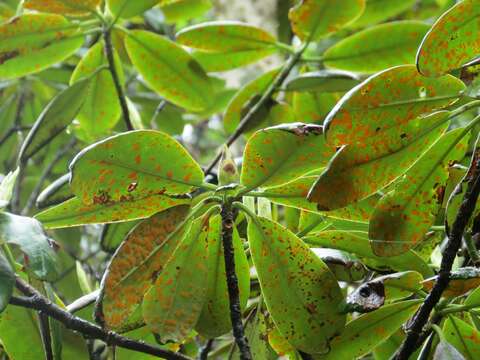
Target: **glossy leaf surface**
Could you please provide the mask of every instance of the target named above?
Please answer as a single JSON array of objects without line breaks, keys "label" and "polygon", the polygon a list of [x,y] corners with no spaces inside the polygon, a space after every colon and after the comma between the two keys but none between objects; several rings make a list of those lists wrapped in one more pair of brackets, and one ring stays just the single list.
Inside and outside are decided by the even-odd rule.
[{"label": "glossy leaf surface", "polygon": [[11,79],[38,72],[51,66],[56,63],[65,59],[74,53],[83,44],[83,39],[77,32],[78,26],[71,23],[62,16],[54,14],[42,14],[27,14],[14,18],[0,25],[0,80]]},{"label": "glossy leaf surface", "polygon": [[302,40],[309,38],[316,40],[324,36],[337,31],[353,21],[361,15],[365,7],[365,0],[335,0],[331,1],[323,0],[309,0],[307,1],[298,1],[294,7],[289,11],[289,17],[292,27],[294,33]]},{"label": "glossy leaf surface", "polygon": [[[212,87],[209,79],[201,67],[188,52],[178,45],[164,37],[145,31],[137,30],[129,32],[125,42],[127,51],[133,64],[151,88],[166,99],[174,104],[192,111],[199,111],[204,110],[210,106],[212,101]],[[175,83],[175,87],[170,86]]]},{"label": "glossy leaf surface", "polygon": [[73,161],[69,167],[72,173],[71,186],[73,191],[85,205],[105,204],[130,201],[155,195],[187,193],[203,181],[203,173],[200,167],[180,144],[167,134],[150,130],[141,130],[120,134],[109,138],[85,148]]},{"label": "glossy leaf surface", "polygon": [[445,336],[445,340],[455,347],[467,360],[474,360],[480,356],[480,333],[474,327],[457,317],[449,316],[444,323],[443,331]]},{"label": "glossy leaf surface", "polygon": [[333,275],[328,268],[301,240],[288,230],[279,224],[269,219],[258,217],[258,225],[250,221],[248,229],[248,237],[253,261],[256,268],[266,305],[276,325],[283,336],[296,348],[309,353],[325,352],[328,348],[329,339],[341,332],[345,323],[345,314],[341,314],[341,309],[343,297],[337,282]]},{"label": "glossy leaf surface", "polygon": [[459,2],[445,13],[439,18],[425,37],[419,49],[417,60],[417,66],[420,72],[426,76],[440,76],[467,63],[477,57],[480,52],[480,43],[477,35],[480,30],[480,1],[476,0],[466,0]]},{"label": "glossy leaf surface", "polygon": [[465,86],[460,80],[449,75],[434,79],[424,77],[418,73],[414,65],[405,65],[392,68],[372,76],[346,94],[327,117],[326,122],[326,135],[328,143],[337,146],[346,144],[363,143],[367,142],[369,138],[376,136],[382,131],[395,127],[404,126],[421,115],[449,106],[457,100]]}]

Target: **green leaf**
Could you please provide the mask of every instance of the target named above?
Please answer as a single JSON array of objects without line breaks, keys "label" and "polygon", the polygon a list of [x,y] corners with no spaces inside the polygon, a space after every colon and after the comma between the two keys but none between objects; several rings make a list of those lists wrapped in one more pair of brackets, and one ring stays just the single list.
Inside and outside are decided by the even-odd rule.
[{"label": "green leaf", "polygon": [[[109,130],[115,126],[119,119],[121,114],[121,109],[112,76],[109,70],[106,68],[99,70],[102,66],[105,67],[107,63],[103,42],[100,41],[90,48],[77,65],[72,75],[70,83],[72,85],[86,78],[90,78],[87,94],[82,96],[84,103],[80,112],[77,117],[80,124],[80,128],[86,132],[91,139],[95,140],[103,135],[107,134]],[[114,52],[115,65],[119,78],[120,83],[124,84],[124,76],[119,57]]]},{"label": "green leaf", "polygon": [[186,232],[184,237],[156,279],[154,284],[145,295],[142,306],[143,317],[150,330],[159,336],[162,342],[171,341],[179,342],[185,339],[196,324],[202,310],[207,295],[208,277],[208,263],[209,243],[207,239],[210,229],[207,217],[204,216],[195,220]]},{"label": "green leaf", "polygon": [[49,281],[55,280],[59,271],[59,266],[55,251],[55,246],[54,241],[47,237],[41,225],[37,220],[7,213],[0,213],[0,242],[4,242],[18,246],[24,255],[25,263],[26,268],[31,271],[36,278]]},{"label": "green leaf", "polygon": [[318,40],[322,37],[335,32],[352,22],[360,16],[364,10],[365,6],[365,0],[316,0],[314,1],[298,1],[296,5],[289,11],[289,17],[293,31],[302,41],[310,38],[314,41]]},{"label": "green leaf", "polygon": [[107,252],[112,253],[116,250],[126,237],[127,235],[140,221],[127,221],[129,222],[124,222],[112,224],[106,224],[103,228],[100,239],[100,243],[102,250]]},{"label": "green leaf", "polygon": [[142,219],[147,218],[156,213],[177,205],[188,204],[191,200],[160,195],[154,195],[141,198],[121,201],[111,201],[107,203],[92,204],[86,205],[80,199],[76,197],[56,206],[46,210],[36,215],[35,218],[40,221],[48,229],[62,228],[92,224],[112,223]]},{"label": "green leaf", "polygon": [[192,55],[199,64],[208,72],[222,72],[238,68],[258,61],[275,53],[277,49],[273,48],[232,51],[220,52],[200,51],[193,51]]},{"label": "green leaf", "polygon": [[323,124],[324,120],[328,114],[334,107],[341,97],[338,93],[305,92],[294,92],[292,98],[292,104],[296,119],[300,119],[306,123],[312,123]]},{"label": "green leaf", "polygon": [[375,347],[395,333],[402,324],[411,317],[421,304],[423,300],[410,300],[384,306],[379,309],[367,314],[362,315],[348,323],[340,336],[334,338],[331,343],[331,351],[324,357],[319,356],[314,359],[351,359],[360,357],[372,351]]},{"label": "green leaf", "polygon": [[19,160],[23,163],[34,155],[42,148],[65,130],[71,123],[79,113],[86,100],[86,96],[90,83],[90,78],[86,78],[76,83],[59,93],[45,108],[36,121],[26,138],[20,151]]},{"label": "green leaf", "polygon": [[[15,275],[14,271],[4,255],[0,251],[0,313],[2,313],[5,309],[9,303],[10,298],[13,292],[15,281]],[[1,341],[1,334],[0,339]]]},{"label": "green leaf", "polygon": [[[274,69],[265,73],[243,86],[230,101],[225,112],[223,119],[224,127],[227,132],[231,132],[235,131],[243,116],[248,112],[250,107],[256,103],[274,80],[277,75],[278,75],[279,69]],[[261,122],[266,115],[263,116],[256,121]]]},{"label": "green leaf", "polygon": [[430,227],[434,222],[443,202],[443,191],[448,178],[448,167],[451,163],[460,161],[468,149],[469,136],[467,136],[465,129],[461,128],[449,132],[443,136],[415,163],[395,186],[393,190],[386,194],[379,202],[370,222],[369,233],[373,251],[380,256],[389,256],[398,255],[415,246],[423,240]]},{"label": "green leaf", "polygon": [[388,68],[399,65],[415,63],[415,58],[417,49],[423,37],[429,29],[429,25],[418,21],[397,21],[375,26],[354,34],[340,41],[325,51],[324,56],[324,63],[326,67],[363,73],[373,73]]},{"label": "green leaf", "polygon": [[[229,299],[225,269],[225,261],[222,244],[221,218],[218,214],[210,219],[208,238],[209,245],[208,270],[208,282],[206,299],[197,323],[195,329],[198,333],[207,338],[216,338],[230,331],[232,327],[230,317]],[[249,264],[238,231],[234,228],[233,235],[233,239],[235,267],[239,288],[240,310],[244,312],[250,292],[250,281]]]},{"label": "green leaf", "polygon": [[411,8],[415,4],[416,0],[366,0],[366,6],[365,10],[361,16],[351,24],[351,27],[362,27],[371,24],[382,22],[384,20],[394,17]]},{"label": "green leaf", "polygon": [[186,194],[203,182],[203,173],[200,167],[180,144],[167,134],[150,130],[140,130],[121,134],[111,137],[88,147],[78,154],[70,165],[70,169],[72,174],[71,183],[72,190],[84,204],[88,205],[130,201],[154,195]]},{"label": "green leaf", "polygon": [[346,317],[341,313],[343,301],[343,296],[335,278],[328,268],[302,241],[291,232],[279,224],[266,218],[258,217],[250,222],[248,226],[248,237],[252,258],[257,272],[265,302],[272,317],[281,334],[296,348],[309,353],[328,352],[329,339],[340,333],[344,326]]},{"label": "green leaf", "polygon": [[241,178],[241,184],[251,189],[261,186],[268,187],[284,184],[312,171],[324,167],[335,150],[326,145],[323,135],[323,128],[317,125],[298,123],[282,125],[258,131],[249,139],[245,148]]},{"label": "green leaf", "polygon": [[433,271],[426,262],[421,259],[413,250],[409,250],[408,252],[398,256],[389,257],[388,259],[382,258],[374,254],[370,246],[367,232],[357,231],[329,230],[310,234],[301,239],[311,246],[316,247],[323,247],[341,250],[366,258],[374,260],[377,264],[389,267],[397,271],[402,271],[413,270],[419,272],[425,277],[429,277],[434,275]]},{"label": "green leaf", "polygon": [[419,72],[426,76],[438,76],[460,67],[466,63],[476,58],[480,52],[480,45],[477,34],[480,30],[480,0],[465,0],[459,2],[440,17],[435,23],[424,39],[419,49],[417,59],[417,65]]},{"label": "green leaf", "polygon": [[141,222],[130,232],[113,257],[102,280],[101,293],[97,301],[96,314],[97,320],[109,328],[119,330],[128,326],[127,320],[138,308],[143,299],[144,295],[149,289],[156,277],[161,271],[172,255],[181,240],[185,230],[184,222],[190,207],[182,205],[159,213],[148,219]]},{"label": "green leaf", "polygon": [[246,50],[259,50],[270,47],[275,45],[276,38],[263,29],[245,23],[233,21],[216,21],[212,22],[208,22],[195,25],[185,28],[176,34],[176,40],[181,44],[196,49],[207,51],[232,52]]},{"label": "green leaf", "polygon": [[0,25],[0,79],[4,80],[16,78],[41,71],[67,58],[80,48],[83,43],[83,38],[78,32],[78,26],[71,23],[62,16],[53,14],[42,14],[26,14],[12,19]]},{"label": "green leaf", "polygon": [[453,346],[468,360],[474,360],[480,358],[480,333],[473,327],[457,317],[449,316],[444,323],[443,331],[445,336],[445,340],[449,342]]},{"label": "green leaf", "polygon": [[134,16],[139,15],[159,3],[159,0],[137,0],[133,1],[129,0],[106,0],[107,5],[109,10],[115,17],[130,18]]},{"label": "green leaf", "polygon": [[202,15],[210,9],[212,5],[210,0],[160,0],[160,7],[165,17],[166,23],[174,23],[193,19]]},{"label": "green leaf", "polygon": [[0,210],[6,207],[10,203],[13,193],[14,188],[20,169],[21,168],[17,168],[16,170],[7,174],[0,182]]},{"label": "green leaf", "polygon": [[[43,349],[43,344],[35,320],[35,314],[31,311],[24,308],[13,306],[9,306],[0,316],[0,339],[4,349],[9,358],[13,360],[34,359],[44,359],[45,355]],[[29,341],[22,341],[27,339]]]},{"label": "green leaf", "polygon": [[317,209],[326,211],[338,209],[361,200],[375,193],[390,184],[400,176],[404,174],[417,159],[424,152],[447,130],[449,124],[445,121],[447,113],[440,113],[422,119],[418,119],[402,127],[389,129],[382,135],[373,138],[363,145],[347,145],[341,148],[331,160],[328,166],[313,186],[308,196],[308,200],[317,204]]},{"label": "green leaf", "polygon": [[100,4],[102,0],[24,0],[23,6],[27,9],[35,10],[40,12],[53,13],[69,16],[84,16],[93,13]]},{"label": "green leaf", "polygon": [[133,64],[149,86],[168,101],[192,111],[199,111],[204,110],[210,106],[212,101],[212,86],[209,79],[201,67],[190,54],[178,45],[164,37],[145,31],[136,30],[128,33],[125,42],[127,51]]},{"label": "green leaf", "polygon": [[420,116],[447,107],[457,101],[466,86],[458,79],[449,75],[435,79],[427,78],[419,74],[414,65],[403,65],[386,70],[370,77],[343,97],[326,119],[326,134],[327,142],[335,146],[358,143],[362,144],[379,135],[379,132],[395,127],[403,127],[410,121],[414,120]]},{"label": "green leaf", "polygon": [[347,91],[359,83],[359,76],[350,72],[338,70],[317,70],[319,71],[303,73],[291,79],[286,85],[286,89],[290,91],[297,91],[301,92],[305,91],[318,92],[340,92]]}]

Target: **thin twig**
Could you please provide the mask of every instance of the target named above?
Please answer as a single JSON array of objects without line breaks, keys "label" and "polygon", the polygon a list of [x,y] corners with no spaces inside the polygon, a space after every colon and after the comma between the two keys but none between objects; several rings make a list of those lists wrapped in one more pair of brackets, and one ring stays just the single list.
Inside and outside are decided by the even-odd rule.
[{"label": "thin twig", "polygon": [[[457,253],[461,245],[464,232],[475,209],[477,200],[480,194],[480,167],[479,160],[480,150],[477,144],[469,171],[466,177],[468,181],[467,189],[450,232],[448,241],[443,253],[439,274],[431,291],[418,311],[413,318],[405,340],[398,351],[394,356],[394,360],[407,360],[410,356],[421,344],[418,340],[422,337],[423,329],[429,318],[430,314],[441,298],[450,281],[450,273]],[[461,186],[464,181],[458,185]]]},{"label": "thin twig", "polygon": [[18,277],[16,277],[16,288],[28,297],[21,297],[13,296],[10,300],[10,304],[35,310],[47,315],[59,321],[67,328],[80,333],[87,338],[103,340],[107,345],[113,345],[127,349],[152,355],[169,360],[192,360],[191,358],[182,354],[167,350],[125,337],[114,332],[106,330],[94,324],[73,315],[53,303],[41,294],[29,284]]},{"label": "thin twig", "polygon": [[233,235],[234,217],[231,204],[227,202],[222,207],[221,215],[222,219],[222,241],[224,253],[227,284],[228,292],[229,296],[230,314],[234,337],[239,349],[241,360],[252,360],[252,357],[247,339],[244,333],[244,329],[242,321],[242,315],[239,297],[238,279],[235,270],[235,265],[233,241]]},{"label": "thin twig", "polygon": [[96,300],[98,296],[100,291],[96,290],[79,298],[74,301],[66,307],[66,310],[70,313],[74,313],[81,310],[86,307],[94,303]]},{"label": "thin twig", "polygon": [[47,315],[43,313],[39,313],[39,320],[41,337],[44,348],[45,356],[45,360],[54,360],[54,358],[52,346],[52,340],[51,336],[50,329],[49,319]]},{"label": "thin twig", "polygon": [[198,358],[200,360],[207,360],[208,358],[208,356],[213,347],[214,339],[209,339],[200,351]]},{"label": "thin twig", "polygon": [[[225,144],[230,147],[243,133],[248,126],[251,120],[255,118],[255,116],[271,98],[275,92],[282,84],[301,57],[307,47],[308,43],[307,41],[297,52],[290,56],[280,72],[273,81],[260,99],[248,112],[241,120],[234,132],[227,140]],[[209,175],[220,159],[222,153],[220,150],[217,155],[208,166],[205,171],[205,175]]]},{"label": "thin twig", "polygon": [[105,52],[109,67],[109,70],[112,76],[112,77],[120,104],[122,110],[124,121],[128,131],[134,130],[134,128],[130,118],[130,115],[125,95],[116,69],[114,57],[114,52],[112,44],[111,37],[110,29],[105,29],[103,33],[105,44]]}]

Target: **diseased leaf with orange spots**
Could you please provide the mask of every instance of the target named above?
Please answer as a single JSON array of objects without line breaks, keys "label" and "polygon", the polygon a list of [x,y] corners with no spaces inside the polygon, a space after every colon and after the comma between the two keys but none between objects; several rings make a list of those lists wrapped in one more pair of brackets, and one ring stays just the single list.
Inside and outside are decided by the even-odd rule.
[{"label": "diseased leaf with orange spots", "polygon": [[[222,243],[221,232],[221,217],[218,215],[211,218],[208,233],[209,252],[208,261],[208,282],[206,298],[203,308],[195,328],[198,333],[207,338],[215,338],[229,332],[232,328],[230,316],[229,299],[225,269],[225,260]],[[233,234],[233,239],[235,267],[239,289],[239,299],[242,313],[246,306],[250,291],[250,267],[238,231],[234,227]]]},{"label": "diseased leaf with orange spots", "polygon": [[379,202],[371,219],[369,229],[369,236],[374,253],[380,256],[392,256],[401,254],[418,245],[424,238],[430,227],[433,223],[443,203],[443,195],[438,191],[446,185],[448,177],[448,164],[462,160],[468,148],[469,137],[464,128],[459,128],[445,134],[426,152],[422,156],[395,185],[394,189],[385,195]]},{"label": "diseased leaf with orange spots", "polygon": [[365,10],[359,18],[353,22],[350,26],[352,28],[362,27],[366,25],[375,24],[396,16],[408,10],[415,4],[416,0],[366,0],[366,6]]},{"label": "diseased leaf with orange spots", "polygon": [[404,271],[413,270],[419,272],[425,277],[429,277],[434,275],[433,271],[427,263],[415,252],[411,250],[401,255],[390,257],[388,259],[379,257],[373,253],[369,241],[367,232],[346,230],[326,230],[328,231],[315,232],[308,235],[302,239],[312,247],[317,247],[337,249],[351,253],[366,259],[374,260],[375,265],[389,268],[398,271]]},{"label": "diseased leaf with orange spots", "polygon": [[[90,79],[87,94],[83,95],[84,99],[84,103],[80,112],[77,117],[81,129],[87,134],[90,139],[94,141],[108,134],[110,130],[114,127],[120,118],[121,113],[121,109],[112,76],[107,67],[102,70],[97,70],[101,67],[107,65],[107,61],[104,49],[104,43],[100,41],[90,48],[77,65],[72,75],[70,82],[71,85],[75,84],[90,76]],[[122,65],[115,51],[114,56],[116,70],[122,87],[125,80]]]},{"label": "diseased leaf with orange spots", "polygon": [[300,39],[304,41],[309,38],[314,41],[318,40],[322,37],[335,32],[357,19],[363,13],[365,6],[365,0],[303,0],[297,2],[295,6],[289,11],[289,17],[293,31]]},{"label": "diseased leaf with orange spots", "polygon": [[449,75],[435,79],[426,78],[419,74],[414,65],[403,65],[386,70],[372,76],[346,94],[335,107],[326,119],[326,137],[329,144],[336,146],[348,144],[362,144],[375,137],[380,138],[383,131],[396,127],[401,128],[422,114],[427,114],[446,107],[457,101],[466,86],[458,79]]},{"label": "diseased leaf with orange spots", "polygon": [[11,19],[0,25],[0,80],[12,79],[39,72],[67,58],[80,48],[83,43],[83,37],[79,32],[79,26],[72,23],[58,14],[26,14]]},{"label": "diseased leaf with orange spots", "polygon": [[212,8],[211,0],[160,0],[159,7],[165,17],[165,22],[168,24],[173,24],[179,22],[191,20],[197,17],[199,17]]},{"label": "diseased leaf with orange spots", "polygon": [[94,144],[86,148],[76,156],[70,166],[72,175],[71,182],[72,190],[85,205],[102,204],[108,204],[114,202],[127,202],[154,195],[186,194],[203,182],[203,173],[200,167],[182,146],[170,136],[161,132],[150,130],[138,130],[117,135]]},{"label": "diseased leaf with orange spots", "polygon": [[40,12],[53,13],[70,16],[82,16],[91,14],[100,4],[102,0],[25,0],[23,6],[28,9],[35,10]]},{"label": "diseased leaf with orange spots", "polygon": [[103,251],[110,253],[114,253],[126,237],[129,232],[141,221],[137,220],[135,221],[130,221],[118,223],[111,224],[107,224],[103,227],[100,238],[100,245]]},{"label": "diseased leaf with orange spots", "polygon": [[95,313],[97,320],[107,327],[119,331],[128,327],[127,319],[135,312],[142,301],[145,293],[149,290],[157,277],[171,257],[181,240],[188,225],[183,223],[190,207],[183,205],[171,208],[139,223],[129,234],[114,255],[102,280],[101,293],[97,301]]},{"label": "diseased leaf with orange spots", "polygon": [[210,231],[208,219],[204,216],[193,221],[177,248],[156,279],[154,284],[145,295],[142,306],[143,319],[151,331],[158,335],[162,342],[172,341],[181,342],[193,329],[196,324],[206,300],[208,281],[208,265],[209,243],[206,238]]},{"label": "diseased leaf with orange spots", "polygon": [[417,21],[398,21],[379,25],[356,33],[340,41],[325,51],[324,55],[324,62],[326,67],[363,73],[372,73],[395,66],[406,64],[414,64],[417,49],[422,39],[428,30],[430,25]]},{"label": "diseased leaf with orange spots", "polygon": [[419,49],[417,57],[417,65],[419,72],[426,76],[439,76],[458,68],[476,58],[480,53],[480,42],[478,39],[478,34],[480,30],[480,0],[465,0],[459,2],[441,16],[435,23],[425,37]]},{"label": "diseased leaf with orange spots", "polygon": [[204,70],[188,52],[178,45],[164,37],[147,31],[135,30],[128,33],[125,42],[127,51],[133,64],[150,87],[169,102],[191,111],[201,111],[207,109],[212,103],[212,85]]},{"label": "diseased leaf with orange spots", "polygon": [[106,4],[113,15],[123,18],[129,18],[141,14],[159,3],[159,0],[106,0]]},{"label": "diseased leaf with orange spots", "polygon": [[330,93],[341,92],[349,90],[359,83],[359,77],[354,73],[338,70],[318,70],[320,71],[302,73],[288,81],[286,85],[287,90],[302,92],[306,91],[310,92],[321,93],[325,92]]},{"label": "diseased leaf with orange spots", "polygon": [[406,321],[413,315],[423,300],[412,300],[404,301],[384,306],[372,312],[360,316],[348,323],[340,336],[334,338],[331,342],[331,351],[325,356],[313,356],[317,360],[327,360],[350,359],[358,358],[367,354],[397,331],[402,325]]},{"label": "diseased leaf with orange spots", "polygon": [[86,205],[80,199],[76,197],[40,213],[35,216],[37,220],[41,221],[45,228],[50,229],[61,228],[91,224],[111,223],[127,221],[147,218],[156,213],[177,205],[188,204],[190,199],[175,198],[163,195],[152,195],[147,197],[123,201],[113,201],[106,203],[92,204]]},{"label": "diseased leaf with orange spots", "polygon": [[249,24],[236,21],[214,21],[202,23],[185,28],[176,34],[176,40],[181,44],[196,49],[207,51],[221,51],[230,52],[246,50],[259,50],[274,46],[276,41],[275,37],[264,30]]},{"label": "diseased leaf with orange spots", "polygon": [[269,128],[258,131],[248,140],[244,153],[243,164],[241,176],[241,184],[252,189],[260,186],[269,187],[284,184],[310,172],[324,167],[335,150],[326,145],[323,135],[323,128],[318,125],[298,123],[292,123]]},{"label": "diseased leaf with orange spots", "polygon": [[294,92],[292,96],[292,104],[296,119],[303,121],[301,122],[310,123],[323,124],[324,120],[329,113],[342,96],[338,93],[329,93],[315,92]]},{"label": "diseased leaf with orange spots", "polygon": [[309,192],[308,197],[309,201],[317,204],[319,210],[327,211],[342,208],[370,196],[391,183],[405,172],[418,158],[421,154],[429,148],[448,127],[448,112],[440,112],[424,118],[418,118],[401,128],[393,128],[385,130],[382,135],[373,138],[360,145],[347,145],[341,148],[331,160],[327,168],[320,176]]},{"label": "diseased leaf with orange spots", "polygon": [[208,71],[223,71],[246,65],[259,60],[276,52],[275,42],[275,38],[270,34],[264,30],[245,23],[233,21],[214,21],[198,24],[181,30],[176,36],[176,40],[181,44],[197,50],[192,53],[195,59]]},{"label": "diseased leaf with orange spots", "polygon": [[298,237],[278,223],[263,217],[259,217],[249,222],[248,229],[248,238],[253,262],[257,272],[265,302],[275,324],[283,336],[297,349],[310,353],[324,353],[328,351],[330,339],[341,332],[347,318],[342,312],[343,296],[336,279],[329,269]]},{"label": "diseased leaf with orange spots", "polygon": [[443,327],[443,332],[446,341],[452,345],[464,356],[466,360],[472,360],[480,358],[480,332],[471,325],[457,317],[453,316],[448,316]]},{"label": "diseased leaf with orange spots", "polygon": [[[259,100],[261,96],[268,88],[278,74],[280,69],[274,69],[265,73],[243,86],[230,101],[225,111],[223,119],[224,127],[227,132],[233,132],[240,122],[242,118],[249,110]],[[256,119],[255,123],[260,123],[268,115],[264,114],[261,117]]]},{"label": "diseased leaf with orange spots", "polygon": [[316,212],[329,217],[362,221],[368,221],[380,196],[374,195],[363,200],[343,208],[327,212],[319,212],[317,208],[317,204],[308,200],[307,197],[310,189],[319,176],[305,176],[283,185],[267,189],[265,193],[272,202],[305,210],[312,212]]}]

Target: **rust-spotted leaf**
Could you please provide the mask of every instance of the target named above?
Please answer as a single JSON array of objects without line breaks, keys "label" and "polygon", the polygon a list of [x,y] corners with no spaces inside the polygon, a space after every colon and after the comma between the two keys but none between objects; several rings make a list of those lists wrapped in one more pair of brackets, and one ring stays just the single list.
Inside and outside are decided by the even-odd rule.
[{"label": "rust-spotted leaf", "polygon": [[297,2],[295,6],[289,11],[289,17],[292,27],[294,33],[302,40],[310,39],[315,41],[327,35],[335,32],[357,19],[363,13],[365,6],[365,0],[303,0]]},{"label": "rust-spotted leaf", "polygon": [[102,280],[101,291],[96,307],[96,318],[105,326],[112,329],[121,330],[129,325],[125,322],[138,308],[143,299],[144,295],[149,289],[177,247],[183,236],[185,228],[183,223],[189,210],[188,206],[183,205],[169,209],[139,223],[129,234],[114,255]]},{"label": "rust-spotted leaf", "polygon": [[478,38],[478,33],[480,30],[480,0],[465,0],[459,2],[439,18],[425,37],[419,49],[417,57],[417,65],[419,72],[426,76],[439,76],[444,74],[463,65],[476,58],[480,52],[480,42]]},{"label": "rust-spotted leaf", "polygon": [[389,256],[398,255],[407,251],[421,242],[436,218],[443,202],[443,191],[448,178],[448,164],[461,160],[468,148],[469,137],[465,128],[459,128],[445,134],[414,164],[395,186],[393,190],[388,193],[380,200],[370,221],[369,234],[373,251],[380,256]]},{"label": "rust-spotted leaf", "polygon": [[262,291],[267,307],[276,325],[283,336],[296,348],[309,353],[324,353],[328,351],[330,339],[341,332],[345,324],[346,316],[342,312],[343,296],[336,279],[328,268],[298,237],[278,223],[263,217],[259,217],[249,222],[248,229],[248,236],[253,262],[256,268]]},{"label": "rust-spotted leaf", "polygon": [[152,195],[141,198],[124,201],[111,201],[107,203],[85,204],[77,197],[70,199],[63,203],[37,214],[35,218],[40,221],[48,229],[63,228],[90,224],[113,223],[148,218],[156,213],[177,205],[186,204],[190,202],[190,198],[176,198],[163,195]]},{"label": "rust-spotted leaf", "polygon": [[128,33],[125,42],[127,51],[133,64],[151,88],[170,102],[191,111],[201,111],[207,109],[212,103],[212,86],[208,77],[203,69],[189,53],[178,45],[164,37],[147,31],[135,30]]},{"label": "rust-spotted leaf", "polygon": [[72,189],[82,202],[88,205],[130,201],[152,195],[173,194],[184,194],[189,192],[203,181],[203,173],[200,167],[180,144],[170,136],[161,132],[150,130],[141,130],[121,134],[111,137],[88,147],[76,156],[70,166],[72,175],[71,182]]},{"label": "rust-spotted leaf", "polygon": [[386,130],[382,136],[374,137],[363,145],[347,145],[341,148],[331,160],[328,166],[315,183],[309,193],[308,200],[317,204],[319,210],[328,211],[343,207],[361,200],[375,193],[385,187],[407,171],[420,155],[428,149],[447,129],[446,114],[439,114],[413,121],[401,128],[394,128]]},{"label": "rust-spotted leaf", "polygon": [[383,71],[372,76],[346,94],[329,114],[326,120],[326,134],[327,142],[336,146],[347,144],[363,143],[387,129],[404,126],[422,114],[427,114],[446,107],[457,101],[465,87],[461,80],[449,75],[434,79],[424,77],[418,73],[414,65],[403,65]]},{"label": "rust-spotted leaf", "polygon": [[64,15],[73,16],[84,16],[93,13],[100,4],[102,0],[25,0],[23,6],[28,9],[35,10],[40,12],[53,13]]},{"label": "rust-spotted leaf", "polygon": [[324,167],[334,153],[334,149],[327,145],[323,136],[323,128],[318,125],[298,123],[293,123],[269,128],[258,131],[250,138],[245,148],[241,178],[241,184],[249,188],[264,187],[269,187],[284,184],[310,172]]},{"label": "rust-spotted leaf", "polygon": [[474,327],[460,318],[452,316],[449,316],[444,323],[443,332],[446,340],[458,350],[459,350],[466,360],[474,360],[480,357],[480,332]]},{"label": "rust-spotted leaf", "polygon": [[208,218],[200,217],[191,224],[177,248],[159,274],[150,290],[145,294],[142,306],[142,311],[144,320],[151,331],[158,335],[162,342],[171,341],[181,342],[195,326],[202,310],[207,295],[208,275],[208,263],[209,244],[206,237],[210,232]]},{"label": "rust-spotted leaf", "polygon": [[[211,218],[209,227],[208,238],[209,247],[208,266],[208,282],[206,298],[203,308],[195,328],[198,333],[207,338],[215,338],[228,332],[232,327],[229,312],[229,300],[225,270],[225,258],[223,252],[221,237],[221,217],[218,215]],[[235,227],[233,234],[233,242],[235,259],[235,266],[239,289],[239,295],[241,311],[245,309],[249,295],[250,287],[249,263],[243,248],[243,244],[239,236],[238,232]]]},{"label": "rust-spotted leaf", "polygon": [[67,58],[80,48],[83,42],[83,38],[79,33],[79,27],[66,19],[62,16],[54,14],[32,13],[16,17],[0,25],[0,79],[4,80],[16,78],[41,71]]}]

